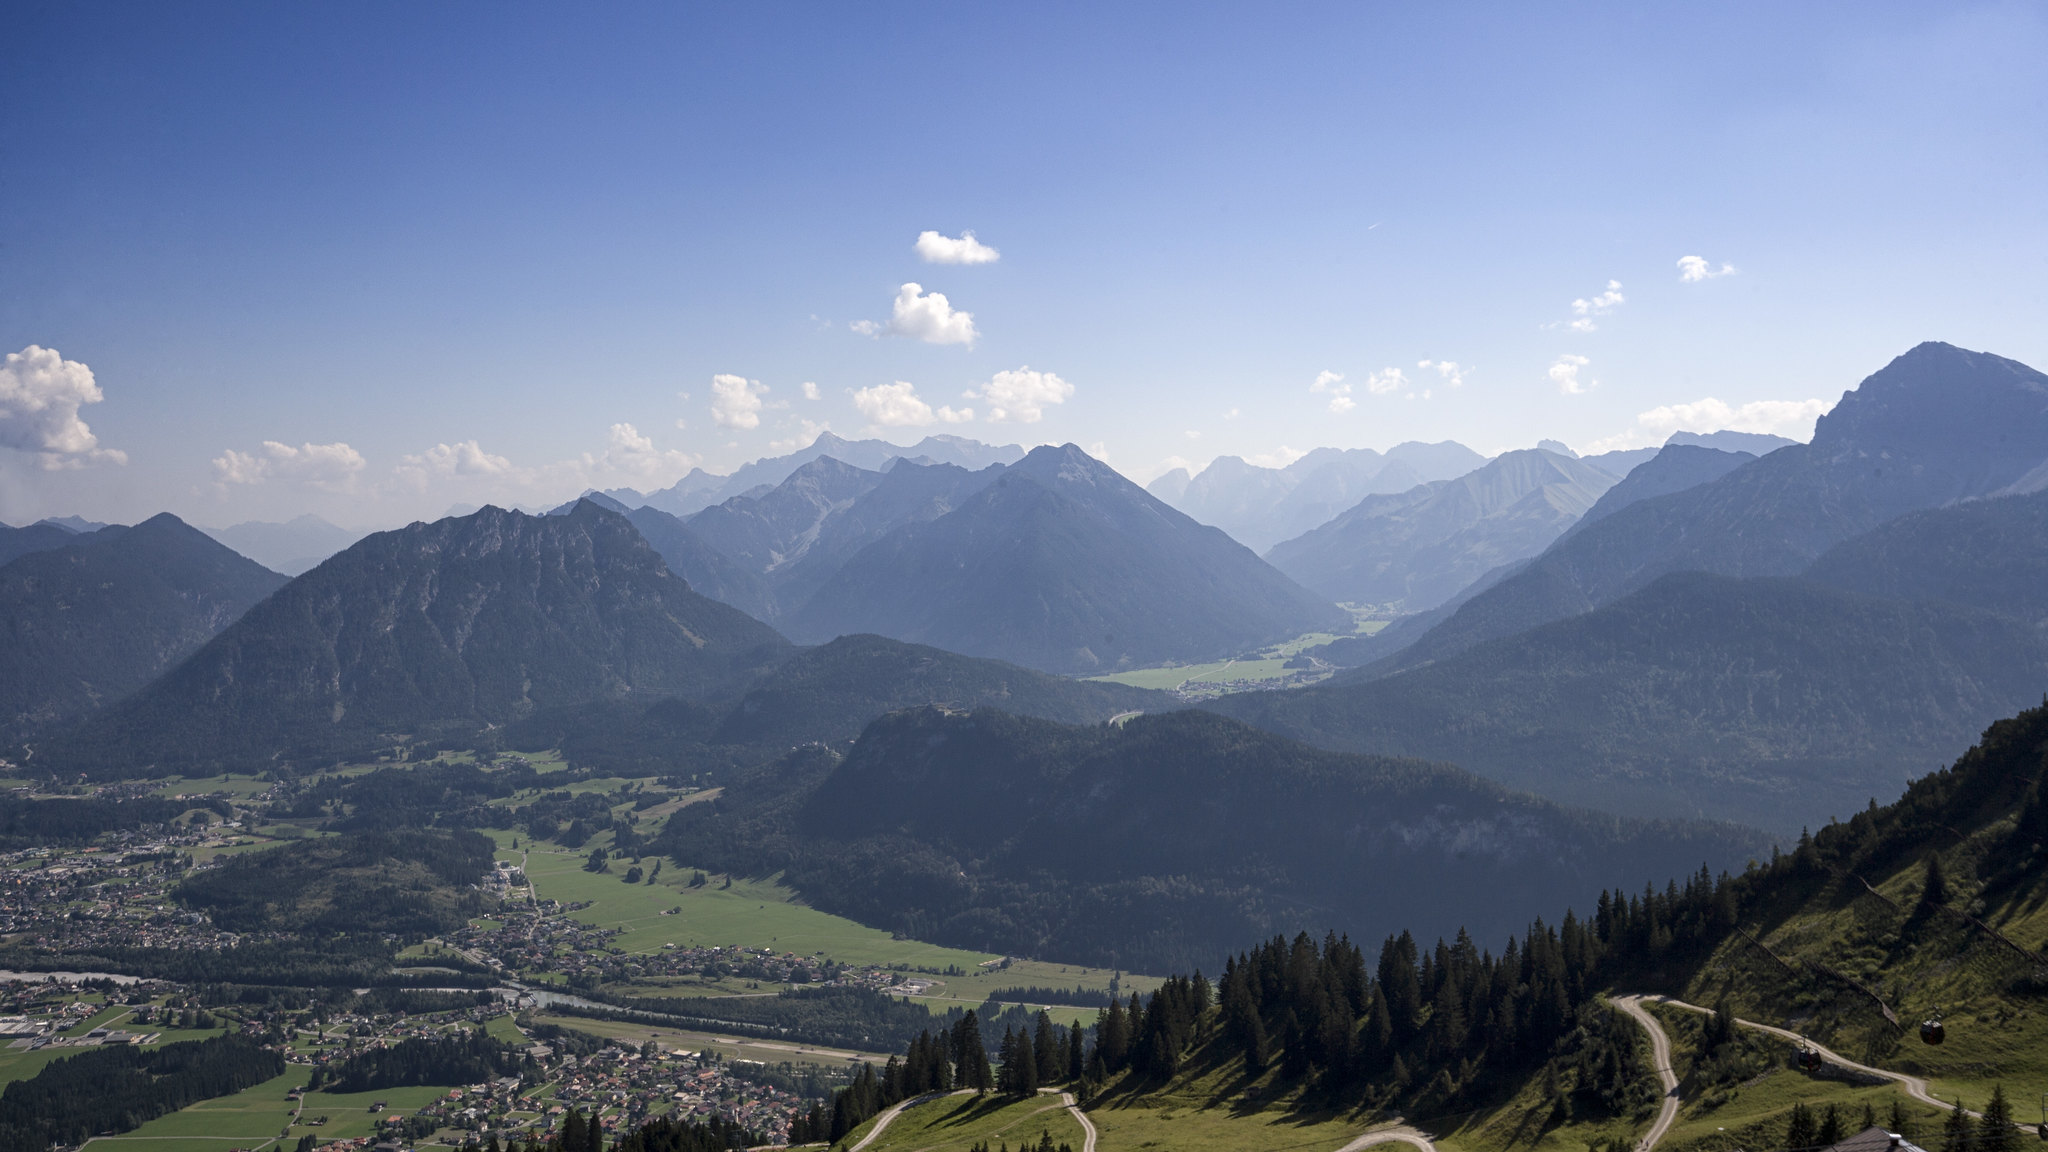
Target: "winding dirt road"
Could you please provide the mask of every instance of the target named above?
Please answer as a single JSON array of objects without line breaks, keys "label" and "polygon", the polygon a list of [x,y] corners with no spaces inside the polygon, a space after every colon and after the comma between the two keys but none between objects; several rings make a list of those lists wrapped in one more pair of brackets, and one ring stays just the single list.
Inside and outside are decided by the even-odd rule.
[{"label": "winding dirt road", "polygon": [[1666,1134],[1675,1121],[1680,1107],[1679,1082],[1672,1065],[1672,1054],[1669,1038],[1651,1014],[1641,1006],[1642,996],[1629,995],[1612,998],[1612,1002],[1636,1021],[1650,1037],[1654,1065],[1664,1091],[1663,1099],[1657,1119],[1637,1145],[1637,1152],[1650,1152]]},{"label": "winding dirt road", "polygon": [[1426,1133],[1407,1125],[1398,1125],[1365,1134],[1344,1145],[1338,1152],[1359,1152],[1363,1149],[1379,1144],[1394,1142],[1407,1143],[1422,1152],[1436,1152],[1435,1146]]}]

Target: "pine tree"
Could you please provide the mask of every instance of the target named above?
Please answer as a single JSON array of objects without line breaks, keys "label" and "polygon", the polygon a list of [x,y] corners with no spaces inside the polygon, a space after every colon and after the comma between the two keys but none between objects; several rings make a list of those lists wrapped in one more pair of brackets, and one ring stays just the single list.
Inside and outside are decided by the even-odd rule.
[{"label": "pine tree", "polygon": [[2017,1152],[2019,1145],[2019,1133],[2012,1121],[2012,1110],[2000,1084],[1994,1086],[1993,1092],[1978,1121],[1975,1137],[1975,1152]]},{"label": "pine tree", "polygon": [[1941,1152],[1974,1152],[1974,1134],[1972,1122],[1959,1098],[1944,1124]]},{"label": "pine tree", "polygon": [[1790,1112],[1785,1140],[1785,1147],[1790,1150],[1811,1148],[1817,1145],[1815,1123],[1811,1112],[1804,1103],[1795,1103]]},{"label": "pine tree", "polygon": [[1909,1114],[1900,1100],[1894,1097],[1890,1106],[1885,1126],[1888,1131],[1909,1140],[1915,1135]]},{"label": "pine tree", "polygon": [[1065,1065],[1067,1080],[1077,1080],[1082,1077],[1084,1069],[1084,1059],[1083,1050],[1084,1044],[1083,1029],[1077,1020],[1068,1030],[1068,1047]]},{"label": "pine tree", "polygon": [[1052,1084],[1063,1080],[1062,1058],[1065,1050],[1058,1042],[1054,1026],[1048,1012],[1041,1010],[1038,1015],[1033,1040],[1033,1048],[1036,1059],[1036,1083],[1041,1084]]},{"label": "pine tree", "polygon": [[1841,1141],[1844,1137],[1843,1129],[1844,1125],[1838,1106],[1829,1102],[1822,1117],[1815,1140],[1818,1145],[1831,1146]]},{"label": "pine tree", "polygon": [[1949,888],[1941,861],[1937,854],[1930,854],[1927,860],[1919,908],[1923,913],[1947,906],[1950,898]]}]

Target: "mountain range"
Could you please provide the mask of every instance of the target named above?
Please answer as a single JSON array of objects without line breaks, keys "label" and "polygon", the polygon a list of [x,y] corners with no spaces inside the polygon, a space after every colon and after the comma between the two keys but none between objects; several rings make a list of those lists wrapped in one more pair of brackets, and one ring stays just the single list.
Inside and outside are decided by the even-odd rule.
[{"label": "mountain range", "polygon": [[372,535],[301,576],[234,622],[167,675],[40,750],[43,758],[111,775],[359,753],[399,737],[465,736],[551,706],[630,696],[704,696],[733,691],[788,654],[788,643],[765,624],[689,590],[624,518],[586,501],[564,516],[538,517],[495,509]]},{"label": "mountain range", "polygon": [[1437,606],[1495,567],[1538,554],[1582,516],[1617,482],[1615,477],[1577,459],[1544,449],[1507,452],[1459,478],[1420,485],[1401,493],[1370,496],[1314,530],[1274,546],[1267,554],[1268,561],[1304,586],[1333,600],[1413,612]]},{"label": "mountain range", "polygon": [[628,506],[650,506],[683,518],[737,496],[752,495],[781,484],[801,466],[825,456],[864,470],[879,471],[895,460],[905,459],[921,463],[951,464],[971,470],[1015,462],[1025,454],[1018,445],[994,446],[952,435],[929,435],[908,449],[879,440],[848,440],[826,431],[807,446],[785,456],[764,458],[742,466],[724,477],[695,468],[671,487],[644,494],[630,489],[612,490],[604,493]]},{"label": "mountain range", "polygon": [[209,536],[266,567],[289,576],[299,575],[362,538],[366,533],[341,528],[318,516],[306,514],[281,523],[254,521],[240,523],[224,529],[200,528]]},{"label": "mountain range", "polygon": [[1228,656],[1311,631],[1349,628],[1345,613],[1303,589],[1217,529],[1200,526],[1072,445],[1037,448],[941,515],[901,526],[853,553],[785,623],[786,631],[799,642],[869,632],[1061,673],[1088,673]]},{"label": "mountain range", "polygon": [[1486,458],[1454,441],[1433,444],[1406,442],[1388,450],[1317,448],[1280,469],[1254,465],[1236,456],[1218,456],[1198,476],[1178,467],[1155,479],[1146,490],[1202,523],[1218,527],[1257,552],[1321,525],[1370,494],[1402,492],[1421,484],[1456,478],[1484,465]]},{"label": "mountain range", "polygon": [[31,737],[125,697],[190,654],[285,582],[285,578],[239,555],[166,512],[132,527],[107,527],[84,534],[66,533],[59,546],[20,555],[0,567],[0,741]]},{"label": "mountain range", "polygon": [[1567,537],[1520,571],[1478,594],[1409,647],[1382,662],[1388,670],[1440,659],[1477,644],[1596,608],[1671,572],[1694,570],[1739,576],[1794,575],[1833,545],[1908,512],[2025,488],[2027,479],[2048,464],[2048,377],[2014,360],[1931,342],[1913,348],[1861,383],[1818,421],[1812,443],[1779,449],[1705,484],[1636,502]]}]

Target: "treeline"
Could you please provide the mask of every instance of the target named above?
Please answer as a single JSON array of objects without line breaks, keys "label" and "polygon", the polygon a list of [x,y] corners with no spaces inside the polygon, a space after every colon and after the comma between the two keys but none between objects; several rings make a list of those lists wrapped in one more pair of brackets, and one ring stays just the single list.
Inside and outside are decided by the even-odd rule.
[{"label": "treeline", "polygon": [[1004,988],[989,992],[986,998],[990,1002],[1090,1007],[1107,1007],[1113,998],[1111,993],[1102,989],[1089,989],[1078,986],[1071,989],[1045,988],[1034,986]]},{"label": "treeline", "polygon": [[40,800],[0,794],[0,852],[47,845],[86,843],[105,833],[135,830],[145,825],[165,824],[181,815],[187,808],[200,807],[220,812],[226,805],[220,802],[183,802],[151,797],[123,800],[88,798]]},{"label": "treeline", "polygon": [[[702,1121],[663,1115],[620,1137],[612,1146],[611,1152],[725,1152],[768,1143],[764,1137],[714,1115]],[[562,1122],[545,1142],[531,1136],[523,1146],[515,1140],[501,1147],[495,1132],[482,1144],[471,1142],[462,1145],[462,1152],[604,1152],[603,1131],[594,1113],[588,1117],[579,1109],[569,1109]]]},{"label": "treeline", "polygon": [[[899,1048],[934,1023],[934,1015],[923,1006],[867,988],[823,987],[788,991],[772,997],[617,997],[586,993],[627,1014],[650,1016],[674,1023],[725,1029],[754,1037],[793,1040],[815,1045],[880,1050]],[[990,1020],[990,1026],[1027,1027],[1031,1016],[1022,1006],[1013,1006]],[[551,1012],[602,1017],[606,1013],[559,1004]],[[938,1020],[950,1028],[962,1018],[962,1009],[955,1007]]]},{"label": "treeline", "polygon": [[337,1063],[314,1069],[308,1086],[341,1094],[420,1085],[468,1084],[521,1073],[525,1057],[480,1027],[468,1032],[428,1038],[412,1037],[392,1046],[366,1050]]},{"label": "treeline", "polygon": [[284,1073],[284,1058],[241,1036],[230,1035],[202,1041],[184,1041],[148,1051],[126,1045],[101,1047],[50,1063],[33,1078],[13,1082],[0,1095],[0,1152],[44,1152],[54,1145],[76,1145],[101,1132],[130,1130],[147,1121],[204,1100],[238,1092]]},{"label": "treeline", "polygon": [[[295,941],[250,941],[231,948],[212,949],[97,946],[88,951],[56,951],[12,949],[0,953],[0,966],[15,971],[99,971],[201,985],[241,985],[265,988],[345,988],[373,985],[389,979],[395,946],[380,939],[336,936],[316,943]],[[448,983],[445,974],[435,982]]]}]

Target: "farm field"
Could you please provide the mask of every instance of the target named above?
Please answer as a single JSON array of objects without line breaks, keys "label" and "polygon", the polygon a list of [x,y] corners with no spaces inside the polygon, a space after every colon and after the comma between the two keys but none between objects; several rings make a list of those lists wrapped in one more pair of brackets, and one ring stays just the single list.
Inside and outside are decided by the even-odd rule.
[{"label": "farm field", "polygon": [[[309,1070],[299,1067],[239,1093],[202,1102],[154,1120],[120,1136],[94,1138],[85,1145],[99,1152],[222,1152],[241,1147],[255,1152],[276,1147],[297,1105],[285,1094],[305,1082]],[[408,1113],[441,1096],[447,1088],[429,1086],[350,1094],[307,1093],[302,1118],[329,1117],[326,1125],[293,1125],[283,1144],[294,1144],[301,1135],[313,1134],[322,1141],[372,1135],[378,1120],[385,1116]],[[387,1111],[374,1114],[368,1110],[374,1101],[387,1102]]]},{"label": "farm field", "polygon": [[842,1067],[856,1066],[859,1060],[882,1065],[890,1057],[890,1053],[870,1053],[725,1036],[635,1021],[599,1019],[537,1012],[534,1021],[640,1045],[651,1039],[665,1049],[696,1052],[708,1049],[727,1059],[753,1060],[768,1064],[789,1063]]},{"label": "farm field", "polygon": [[[1305,651],[1341,638],[1335,633],[1309,633],[1261,651],[1255,659],[1238,659],[1186,665],[1169,665],[1121,672],[1088,678],[1142,688],[1169,691],[1188,685],[1234,681],[1268,681],[1300,676],[1302,670],[1285,668],[1286,660]],[[1355,635],[1371,635],[1387,625],[1385,620],[1368,620],[1359,622]]]},{"label": "farm field", "polygon": [[[740,945],[808,955],[821,952],[842,963],[923,968],[941,971],[950,966],[971,970],[994,956],[904,940],[798,903],[793,892],[771,880],[733,879],[729,889],[717,878],[697,890],[686,887],[694,869],[666,865],[654,884],[624,885],[618,873],[584,872],[585,854],[552,847],[525,855],[527,874],[539,896],[567,903],[591,901],[591,906],[570,914],[574,919],[598,927],[624,927],[616,943],[630,953],[652,952],[671,942],[679,947]],[[502,847],[498,857],[518,864],[523,854]],[[510,834],[499,833],[501,844],[509,844]],[[679,915],[662,914],[680,906]]]},{"label": "farm field", "polygon": [[[1013,1150],[1036,1147],[1043,1134],[1049,1134],[1055,1146],[1064,1142],[1077,1152],[1083,1147],[1083,1131],[1054,1093],[1021,1100],[960,1094],[941,1097],[905,1108],[883,1131],[866,1152],[962,1152],[983,1141],[992,1147],[1006,1142]],[[847,1142],[857,1142],[866,1129],[857,1129]]]}]

